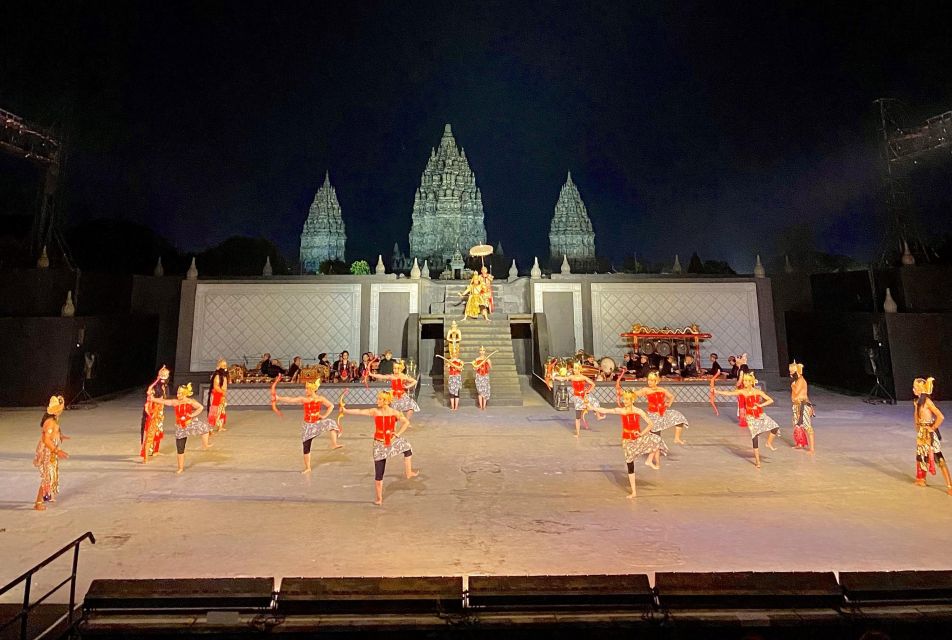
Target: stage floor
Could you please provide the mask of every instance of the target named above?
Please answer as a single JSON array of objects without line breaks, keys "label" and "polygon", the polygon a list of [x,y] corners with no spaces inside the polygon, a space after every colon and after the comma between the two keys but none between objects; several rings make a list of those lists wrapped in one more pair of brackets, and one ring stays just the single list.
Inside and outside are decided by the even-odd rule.
[{"label": "stage floor", "polygon": [[[659,472],[638,463],[639,498],[629,501],[618,418],[612,415],[575,440],[571,413],[556,411],[529,389],[526,407],[445,410],[425,387],[421,392],[422,410],[407,433],[421,477],[403,480],[401,460],[393,459],[387,470],[384,506],[374,507],[369,418],[345,417],[344,449],[327,451],[328,439],[315,440],[312,475],[301,476],[300,412],[288,409],[283,420],[265,410],[232,411],[227,432],[213,437],[214,449],[202,451],[196,438],[189,442],[186,474],[175,476],[174,442],[166,437],[162,456],[147,465],[138,464],[140,395],[130,395],[87,410],[68,411],[61,420],[71,458],[61,465],[62,493],[46,513],[31,510],[39,476],[31,465],[42,410],[0,410],[0,585],[13,578],[83,532],[92,530],[99,542],[81,549],[79,594],[97,577],[320,576],[612,573],[670,571],[951,569],[952,554],[945,553],[952,523],[952,502],[939,475],[924,490],[913,485],[914,436],[910,403],[873,407],[857,399],[815,390],[818,454],[792,449],[788,427],[776,453],[765,449],[763,469],[753,467],[748,431],[738,428],[729,408],[717,419],[708,405],[680,405],[691,424],[684,447],[673,445]],[[790,423],[787,403],[768,411],[783,427]],[[63,576],[47,571],[36,586],[55,583]]]}]

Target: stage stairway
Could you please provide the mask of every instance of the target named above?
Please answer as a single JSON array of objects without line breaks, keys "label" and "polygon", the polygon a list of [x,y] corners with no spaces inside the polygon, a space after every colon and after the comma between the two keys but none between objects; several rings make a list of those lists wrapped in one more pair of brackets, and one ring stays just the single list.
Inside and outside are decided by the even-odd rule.
[{"label": "stage stairway", "polygon": [[[488,323],[485,319],[457,321],[462,335],[461,358],[468,363],[478,358],[479,346],[485,346],[488,355],[497,350],[496,354],[491,356],[492,368],[490,373],[491,391],[489,406],[522,406],[522,391],[512,346],[512,337],[508,315],[494,313]],[[461,403],[470,398],[475,402],[477,395],[474,378],[474,368],[466,365],[463,374],[462,388],[460,393]],[[444,361],[443,380],[449,379],[447,369]],[[449,329],[450,323],[448,317],[444,325],[444,335]],[[444,341],[444,356],[448,358],[449,354]],[[444,389],[444,393],[448,404],[448,390]]]}]

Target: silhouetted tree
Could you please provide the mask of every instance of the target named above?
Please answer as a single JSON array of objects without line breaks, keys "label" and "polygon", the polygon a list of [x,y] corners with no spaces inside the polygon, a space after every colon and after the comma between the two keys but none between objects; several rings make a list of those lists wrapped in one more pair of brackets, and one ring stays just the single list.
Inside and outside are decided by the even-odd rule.
[{"label": "silhouetted tree", "polygon": [[278,275],[289,273],[288,264],[272,242],[263,238],[252,238],[236,236],[228,239],[216,246],[201,253],[196,256],[196,265],[201,276],[260,276],[267,259],[270,258],[273,274]]}]

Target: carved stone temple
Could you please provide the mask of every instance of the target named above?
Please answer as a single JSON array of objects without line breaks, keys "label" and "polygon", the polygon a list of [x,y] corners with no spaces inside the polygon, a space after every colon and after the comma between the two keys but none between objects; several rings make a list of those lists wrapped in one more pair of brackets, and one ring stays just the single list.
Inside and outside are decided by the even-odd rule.
[{"label": "carved stone temple", "polygon": [[346,235],[340,207],[334,187],[330,184],[329,173],[325,173],[325,181],[315,195],[301,234],[300,257],[303,273],[317,272],[322,262],[328,260],[345,260],[345,249]]},{"label": "carved stone temple", "polygon": [[473,245],[486,243],[483,206],[480,192],[464,151],[458,148],[449,124],[446,124],[439,147],[432,150],[414,199],[411,230],[409,235],[410,255],[421,263],[428,258],[432,270],[441,270],[451,259],[458,245],[465,254]]},{"label": "carved stone temple", "polygon": [[398,243],[395,242],[392,254],[391,267],[391,271],[394,273],[408,272],[412,267],[412,263],[413,261],[411,257],[403,254]]},{"label": "carved stone temple", "polygon": [[556,206],[549,233],[550,243],[551,263],[557,265],[562,263],[563,257],[567,257],[572,269],[576,271],[587,271],[595,269],[596,261],[593,226],[579,192],[569,172],[565,183],[562,188]]}]

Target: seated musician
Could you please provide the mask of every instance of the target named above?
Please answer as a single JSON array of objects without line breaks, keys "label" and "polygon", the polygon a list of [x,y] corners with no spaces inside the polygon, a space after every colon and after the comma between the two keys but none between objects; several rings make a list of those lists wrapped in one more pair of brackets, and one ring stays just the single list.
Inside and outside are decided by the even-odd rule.
[{"label": "seated musician", "polygon": [[353,362],[349,360],[349,352],[345,350],[340,354],[340,358],[333,365],[334,378],[342,382],[350,382],[356,379],[356,368]]},{"label": "seated musician", "polygon": [[683,366],[681,367],[680,374],[682,378],[698,377],[699,373],[693,356],[689,354],[684,356]]},{"label": "seated musician", "polygon": [[379,362],[377,373],[384,375],[392,375],[393,373],[394,361],[392,357],[392,350],[388,349],[384,352],[384,358]]},{"label": "seated musician", "polygon": [[328,360],[326,352],[318,354],[318,360],[317,364],[325,366],[329,368],[331,367],[331,362]]},{"label": "seated musician", "polygon": [[261,360],[258,364],[257,368],[262,375],[271,376],[271,353],[264,353]]},{"label": "seated musician", "polygon": [[357,369],[357,378],[362,380],[368,375],[371,370],[372,354],[373,353],[367,352],[362,354],[360,363]]},{"label": "seated musician", "polygon": [[680,372],[675,358],[672,354],[662,360],[659,372],[662,377],[669,376],[667,377],[678,376]]},{"label": "seated musician", "polygon": [[287,376],[291,382],[300,382],[301,366],[301,356],[295,356],[292,361],[292,363],[289,367],[287,371]]},{"label": "seated musician", "polygon": [[625,355],[623,366],[626,372],[630,374],[635,375],[636,371],[640,368],[639,360],[634,353],[629,351]]},{"label": "seated musician", "polygon": [[634,373],[637,378],[647,378],[648,373],[650,372],[652,368],[649,357],[645,354],[640,354],[638,361],[638,366]]},{"label": "seated musician", "polygon": [[286,375],[286,369],[281,365],[281,361],[278,359],[272,359],[270,365],[270,376],[274,377],[280,374],[282,376]]},{"label": "seated musician", "polygon": [[715,353],[710,353],[711,366],[708,370],[708,374],[712,376],[716,375],[723,371],[721,367],[718,362],[718,355]]},{"label": "seated musician", "polygon": [[740,367],[738,366],[736,356],[732,355],[728,359],[728,363],[730,367],[727,374],[727,378],[732,379],[738,379],[740,370]]}]

